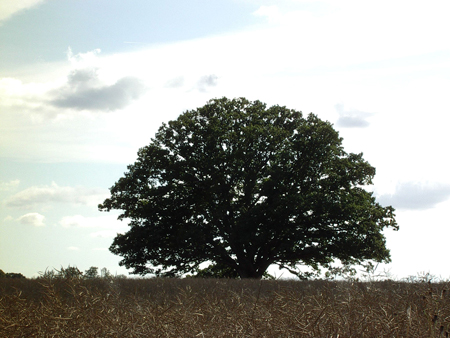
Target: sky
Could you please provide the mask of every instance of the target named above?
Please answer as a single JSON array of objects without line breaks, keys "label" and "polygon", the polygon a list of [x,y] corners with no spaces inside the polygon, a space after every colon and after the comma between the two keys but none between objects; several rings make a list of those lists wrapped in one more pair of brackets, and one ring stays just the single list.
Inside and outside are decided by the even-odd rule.
[{"label": "sky", "polygon": [[[443,279],[450,279],[450,266],[447,262],[449,229],[450,186],[447,131],[450,120],[450,52],[448,2],[439,0],[420,1],[382,0],[374,2],[355,0],[194,0],[190,1],[106,0],[0,0],[0,269],[34,278],[44,271],[72,265],[85,272],[90,266],[105,267],[113,274],[129,274],[125,268],[118,265],[120,258],[107,251],[115,235],[127,231],[127,223],[116,220],[118,213],[101,213],[97,207],[109,194],[109,189],[136,159],[138,149],[147,145],[163,122],[176,119],[183,112],[203,106],[209,99],[221,97],[243,97],[318,115],[321,119],[330,121],[339,132],[347,152],[364,153],[364,158],[378,170],[371,189],[382,205],[395,207],[399,231],[386,230],[387,246],[391,251],[392,263],[379,266],[377,271],[398,279],[428,273]],[[287,276],[276,269],[276,276]]]}]

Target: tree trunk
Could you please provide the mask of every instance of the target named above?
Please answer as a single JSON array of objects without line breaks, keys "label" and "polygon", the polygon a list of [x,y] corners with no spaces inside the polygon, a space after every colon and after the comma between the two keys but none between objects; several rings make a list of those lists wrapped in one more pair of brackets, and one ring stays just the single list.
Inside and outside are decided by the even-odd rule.
[{"label": "tree trunk", "polygon": [[253,264],[249,264],[243,265],[245,266],[239,264],[237,270],[238,273],[241,279],[247,278],[254,279],[261,279],[263,275],[266,271],[267,267],[263,269],[262,267],[258,267]]},{"label": "tree trunk", "polygon": [[241,279],[260,279],[262,278],[262,274],[258,273],[257,271],[244,269],[238,269],[238,273]]}]

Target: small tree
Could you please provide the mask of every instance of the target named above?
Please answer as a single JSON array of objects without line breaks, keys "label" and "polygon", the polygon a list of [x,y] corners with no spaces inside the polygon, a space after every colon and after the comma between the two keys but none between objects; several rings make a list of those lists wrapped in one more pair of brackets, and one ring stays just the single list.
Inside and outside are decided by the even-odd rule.
[{"label": "small tree", "polygon": [[86,270],[84,274],[84,278],[89,279],[94,279],[99,277],[98,271],[98,267],[91,266],[88,270]]},{"label": "small tree", "polygon": [[109,270],[105,267],[101,269],[101,278],[111,278],[112,276],[112,275]]},{"label": "small tree", "polygon": [[136,274],[174,275],[197,271],[200,264],[209,261],[213,264],[208,273],[232,271],[242,278],[261,278],[271,264],[276,264],[295,273],[297,264],[309,265],[316,271],[338,259],[343,265],[360,264],[368,261],[389,262],[390,256],[382,231],[386,228],[398,229],[392,207],[382,207],[364,187],[372,182],[376,170],[360,154],[346,153],[342,146],[342,140],[329,122],[323,121],[313,114],[304,117],[301,112],[278,106],[268,107],[259,101],[251,102],[243,98],[231,100],[224,98],[209,101],[204,107],[183,113],[177,120],[162,125],[149,145],[139,150],[137,160],[110,190],[112,195],[98,207],[105,212],[114,209],[123,211],[118,219],[130,219],[129,231],[116,237],[110,248],[111,252],[123,257],[120,264],[133,269]]},{"label": "small tree", "polygon": [[78,279],[82,277],[83,275],[83,273],[75,266],[70,266],[70,264],[67,268],[61,267],[61,269],[59,270],[54,269],[57,271],[56,278],[73,279]]}]

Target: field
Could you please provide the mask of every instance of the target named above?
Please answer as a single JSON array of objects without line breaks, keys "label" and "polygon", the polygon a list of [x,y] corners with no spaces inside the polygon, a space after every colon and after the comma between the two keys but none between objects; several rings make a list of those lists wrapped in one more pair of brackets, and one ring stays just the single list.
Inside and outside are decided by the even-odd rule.
[{"label": "field", "polygon": [[36,279],[4,279],[0,280],[0,337],[341,337],[448,337],[450,328],[450,297],[447,283],[381,281],[377,282],[326,281],[322,280],[310,281],[198,279],[127,279],[123,278],[71,279],[40,278]]}]

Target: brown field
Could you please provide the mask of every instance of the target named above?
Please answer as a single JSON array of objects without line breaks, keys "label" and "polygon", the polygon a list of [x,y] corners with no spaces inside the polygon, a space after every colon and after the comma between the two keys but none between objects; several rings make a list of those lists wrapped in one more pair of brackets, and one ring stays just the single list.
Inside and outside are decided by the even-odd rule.
[{"label": "brown field", "polygon": [[42,278],[36,279],[4,279],[0,280],[0,337],[341,337],[448,337],[450,329],[450,296],[447,291],[449,283],[405,282],[384,281],[378,282],[292,281],[201,279],[95,279],[91,280]]}]

